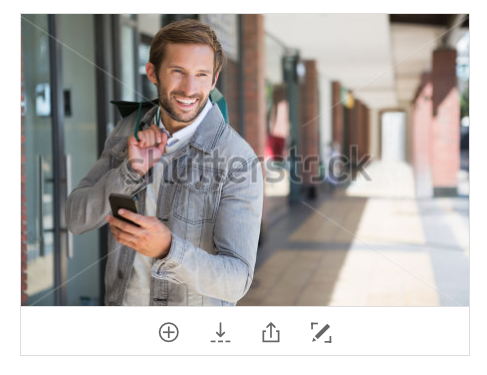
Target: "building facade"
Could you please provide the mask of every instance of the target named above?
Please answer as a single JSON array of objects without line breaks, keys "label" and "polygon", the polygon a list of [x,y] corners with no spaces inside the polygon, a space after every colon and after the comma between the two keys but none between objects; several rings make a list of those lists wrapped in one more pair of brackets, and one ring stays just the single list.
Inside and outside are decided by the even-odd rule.
[{"label": "building facade", "polygon": [[[100,156],[107,136],[114,128],[121,116],[110,100],[147,101],[156,98],[157,92],[145,76],[145,65],[148,60],[151,41],[156,32],[166,24],[185,18],[195,18],[210,25],[217,33],[227,57],[227,63],[220,75],[217,87],[224,95],[227,103],[230,125],[249,142],[263,162],[269,136],[266,82],[264,17],[260,15],[197,15],[185,14],[111,15],[69,14],[53,15],[21,15],[22,30],[21,83],[22,174],[21,271],[21,300],[23,305],[100,305],[104,293],[103,276],[107,251],[107,226],[80,236],[73,236],[66,228],[64,213],[66,198]],[[268,207],[266,202],[261,236],[265,236]]]}]

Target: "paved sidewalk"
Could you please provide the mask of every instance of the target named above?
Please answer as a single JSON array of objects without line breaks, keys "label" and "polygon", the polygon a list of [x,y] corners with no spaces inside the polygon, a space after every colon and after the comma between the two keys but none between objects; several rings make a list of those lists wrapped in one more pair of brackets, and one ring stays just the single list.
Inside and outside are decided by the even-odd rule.
[{"label": "paved sidewalk", "polygon": [[346,190],[338,190],[331,196],[321,195],[317,201],[310,202],[304,201],[290,208],[287,214],[269,229],[265,242],[259,249],[254,281],[248,293],[237,305],[260,305],[353,306],[467,306],[469,302],[469,245],[468,198],[415,199],[412,169],[407,164],[375,162],[367,170],[370,181],[361,176]]}]

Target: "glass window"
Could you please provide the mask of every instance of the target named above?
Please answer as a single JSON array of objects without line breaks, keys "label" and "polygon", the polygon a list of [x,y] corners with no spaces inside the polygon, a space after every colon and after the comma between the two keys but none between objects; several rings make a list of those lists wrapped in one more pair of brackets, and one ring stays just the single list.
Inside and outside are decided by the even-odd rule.
[{"label": "glass window", "polygon": [[157,89],[155,85],[150,82],[146,74],[146,65],[149,60],[150,46],[152,39],[153,38],[143,35],[142,34],[141,39],[139,46],[139,67],[138,72],[142,86],[142,95],[144,101],[149,101],[157,98]]},{"label": "glass window", "polygon": [[54,286],[53,200],[52,120],[51,115],[51,87],[48,26],[48,15],[23,15],[21,23],[23,85],[25,101],[25,115],[24,119],[25,133],[25,154],[27,209],[27,285],[28,305],[55,305],[53,290]]},{"label": "glass window", "polygon": [[132,101],[136,100],[136,73],[134,56],[135,46],[135,31],[133,27],[123,24],[121,26],[121,41],[120,39],[121,48],[121,100]]}]

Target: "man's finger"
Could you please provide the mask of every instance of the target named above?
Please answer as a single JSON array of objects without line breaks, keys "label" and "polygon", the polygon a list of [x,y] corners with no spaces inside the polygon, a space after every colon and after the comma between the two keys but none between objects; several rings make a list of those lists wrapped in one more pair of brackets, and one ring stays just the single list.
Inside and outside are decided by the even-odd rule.
[{"label": "man's finger", "polygon": [[136,238],[134,234],[127,232],[119,228],[114,225],[110,225],[110,229],[112,232],[116,240],[122,244],[124,244],[128,245],[134,242],[134,238]]},{"label": "man's finger", "polygon": [[161,133],[162,133],[158,126],[156,124],[152,124],[151,127],[153,129],[155,136],[156,142],[160,144],[162,141],[162,137]]},{"label": "man's finger", "polygon": [[155,145],[156,135],[155,137],[154,130],[150,128],[146,130],[147,136],[147,142],[146,146],[149,147],[151,147]]},{"label": "man's finger", "polygon": [[139,140],[138,142],[134,135],[131,135],[128,139],[128,143],[129,147],[131,145],[138,146],[139,144]]},{"label": "man's finger", "polygon": [[167,143],[168,137],[166,133],[162,132],[161,138],[161,142],[159,142],[158,146],[157,144],[157,148],[163,153]]},{"label": "man's finger", "polygon": [[145,148],[146,142],[147,144],[146,137],[147,139],[146,133],[143,132],[145,131],[142,131],[138,133],[139,141],[138,146],[142,148]]},{"label": "man's finger", "polygon": [[132,235],[138,235],[141,229],[138,227],[130,223],[128,223],[113,216],[109,215],[106,218],[112,228],[113,227],[120,229],[120,230],[131,234]]},{"label": "man's finger", "polygon": [[140,227],[144,228],[148,226],[148,219],[146,216],[135,213],[128,210],[123,209],[119,209],[118,214],[123,217],[139,225],[140,225]]}]

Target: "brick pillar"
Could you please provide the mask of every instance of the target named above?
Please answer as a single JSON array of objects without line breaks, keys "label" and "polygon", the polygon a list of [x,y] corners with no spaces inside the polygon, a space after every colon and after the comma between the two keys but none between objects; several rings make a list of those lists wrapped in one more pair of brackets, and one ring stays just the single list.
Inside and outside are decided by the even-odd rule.
[{"label": "brick pillar", "polygon": [[223,82],[224,94],[227,105],[229,121],[230,124],[238,133],[240,124],[238,123],[239,117],[240,106],[238,95],[239,91],[238,72],[238,63],[230,60],[227,60],[223,77]]},{"label": "brick pillar", "polygon": [[300,86],[300,119],[299,130],[300,148],[303,159],[303,185],[307,188],[311,197],[315,194],[314,185],[316,185],[319,175],[319,102],[318,79],[317,74],[316,61],[312,60],[303,61],[306,71],[304,82]]},{"label": "brick pillar", "polygon": [[362,102],[362,121],[361,119],[362,124],[361,133],[362,133],[361,146],[361,155],[364,156],[367,154],[367,109],[366,105]]},{"label": "brick pillar", "polygon": [[23,58],[23,54],[21,51],[21,304],[24,305],[27,303],[27,296],[26,292],[27,286],[27,211],[26,182],[25,159],[25,108],[24,85]]},{"label": "brick pillar", "polygon": [[267,134],[266,133],[266,108],[265,85],[265,60],[264,37],[264,19],[263,15],[257,14],[244,14],[242,18],[243,67],[244,71],[244,120],[245,138],[259,157],[264,155]]},{"label": "brick pillar", "polygon": [[346,148],[343,152],[350,160],[352,167],[356,166],[357,160],[357,156],[356,152],[353,152],[353,148],[357,146],[357,125],[358,121],[357,118],[358,112],[358,108],[357,104],[359,101],[354,98],[354,104],[352,108],[346,109],[347,113],[345,127],[346,125],[346,132],[347,136],[346,143]]},{"label": "brick pillar", "polygon": [[[266,146],[267,134],[266,119],[265,54],[265,46],[264,39],[265,35],[264,26],[264,17],[260,14],[244,14],[241,19],[242,25],[242,33],[241,37],[242,49],[242,62],[244,79],[243,80],[243,126],[245,139],[250,144],[262,162]],[[261,239],[265,237],[268,212],[268,201],[264,195],[263,209],[261,231]],[[263,173],[265,179],[265,168],[262,166]]]},{"label": "brick pillar", "polygon": [[339,82],[335,81],[332,84],[332,137],[333,141],[338,143],[343,148],[343,129],[344,123],[343,110],[343,106],[341,102],[341,86]]},{"label": "brick pillar", "polygon": [[363,140],[364,136],[363,127],[363,105],[361,101],[357,99],[356,99],[354,104],[356,113],[356,122],[354,127],[353,130],[356,135],[355,138],[355,144],[358,150],[357,155],[359,160],[361,158],[363,151]]},{"label": "brick pillar", "polygon": [[432,171],[434,196],[457,195],[457,174],[460,164],[460,101],[457,87],[456,68],[456,50],[452,49],[441,49],[433,52],[433,70],[432,74],[433,94],[432,150]]},{"label": "brick pillar", "polygon": [[414,99],[411,117],[412,125],[411,137],[412,147],[412,161],[414,169],[416,188],[416,195],[421,198],[433,197],[431,170],[432,158],[432,133],[433,111],[433,104],[432,100],[433,92],[433,87],[431,74],[423,74],[420,86]]},{"label": "brick pillar", "polygon": [[366,155],[370,156],[370,111],[368,107],[369,106],[364,105],[364,140],[363,147],[364,147],[363,151],[364,155]]}]

